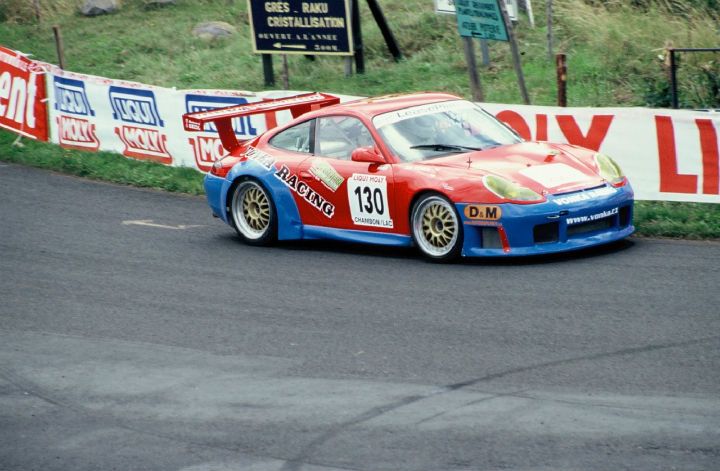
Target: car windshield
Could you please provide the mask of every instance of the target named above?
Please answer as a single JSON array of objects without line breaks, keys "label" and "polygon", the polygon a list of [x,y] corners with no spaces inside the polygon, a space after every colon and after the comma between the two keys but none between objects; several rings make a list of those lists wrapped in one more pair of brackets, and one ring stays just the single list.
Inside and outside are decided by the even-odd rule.
[{"label": "car windshield", "polygon": [[374,125],[383,139],[397,156],[404,161],[413,162],[447,155],[453,153],[463,153],[478,150],[483,150],[502,145],[519,143],[523,140],[495,118],[471,102],[463,100],[455,100],[412,107],[378,115],[373,120]]}]

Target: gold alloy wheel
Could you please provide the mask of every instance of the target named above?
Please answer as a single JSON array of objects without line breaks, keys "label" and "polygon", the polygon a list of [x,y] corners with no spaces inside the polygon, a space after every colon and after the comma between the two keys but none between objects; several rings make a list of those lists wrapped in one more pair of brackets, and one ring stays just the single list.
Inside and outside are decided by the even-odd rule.
[{"label": "gold alloy wheel", "polygon": [[256,187],[252,187],[247,189],[244,193],[242,204],[243,214],[246,222],[254,230],[262,232],[267,228],[270,222],[270,205],[265,193]]},{"label": "gold alloy wheel", "polygon": [[231,205],[232,218],[238,232],[248,241],[255,241],[259,242],[263,239],[267,237],[272,225],[273,210],[270,198],[265,189],[257,182],[253,180],[245,180],[238,185],[233,195]]},{"label": "gold alloy wheel", "polygon": [[429,243],[438,248],[444,248],[452,241],[456,231],[456,223],[451,210],[444,205],[438,204],[431,204],[425,210],[422,221],[424,237]]},{"label": "gold alloy wheel", "polygon": [[459,217],[452,203],[440,195],[427,195],[417,202],[413,210],[411,218],[413,237],[417,245],[424,254],[432,259],[439,260],[449,260],[458,255],[462,241],[462,232],[459,221]]}]

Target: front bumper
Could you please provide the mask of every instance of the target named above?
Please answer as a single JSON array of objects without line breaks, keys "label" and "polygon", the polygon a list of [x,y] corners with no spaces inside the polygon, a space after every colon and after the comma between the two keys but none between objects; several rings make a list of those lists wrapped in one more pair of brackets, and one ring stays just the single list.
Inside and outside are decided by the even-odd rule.
[{"label": "front bumper", "polygon": [[496,205],[501,216],[496,220],[470,219],[465,210],[471,203],[460,203],[456,205],[463,223],[464,235],[463,256],[514,256],[547,254],[580,249],[608,243],[625,238],[634,232],[633,219],[633,192],[630,184],[617,188],[607,186],[560,195],[550,195],[546,202],[526,205],[508,203]]}]

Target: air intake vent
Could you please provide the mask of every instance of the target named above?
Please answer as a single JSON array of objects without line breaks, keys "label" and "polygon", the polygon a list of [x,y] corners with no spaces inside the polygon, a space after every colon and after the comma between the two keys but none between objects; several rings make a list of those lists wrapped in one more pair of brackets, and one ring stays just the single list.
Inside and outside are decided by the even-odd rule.
[{"label": "air intake vent", "polygon": [[559,222],[552,222],[550,223],[541,224],[535,226],[533,230],[534,242],[536,244],[540,244],[557,242],[559,239]]}]

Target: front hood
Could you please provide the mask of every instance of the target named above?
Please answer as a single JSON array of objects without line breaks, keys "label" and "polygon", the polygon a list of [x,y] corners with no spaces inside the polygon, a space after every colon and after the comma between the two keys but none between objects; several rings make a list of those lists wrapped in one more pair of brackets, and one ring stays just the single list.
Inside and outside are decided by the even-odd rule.
[{"label": "front hood", "polygon": [[531,142],[526,142],[482,151],[455,155],[424,161],[415,165],[434,167],[439,173],[449,170],[455,174],[461,172],[468,177],[475,176],[496,175],[518,183],[539,193],[552,194],[569,192],[604,184],[604,179],[597,174],[592,156],[593,152],[589,150],[570,146]]}]

